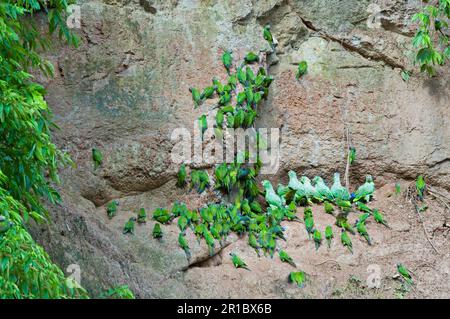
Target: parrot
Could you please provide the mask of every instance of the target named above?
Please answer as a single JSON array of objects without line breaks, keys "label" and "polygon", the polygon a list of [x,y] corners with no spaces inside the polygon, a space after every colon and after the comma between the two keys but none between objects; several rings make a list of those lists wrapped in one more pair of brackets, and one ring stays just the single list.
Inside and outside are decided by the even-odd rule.
[{"label": "parrot", "polygon": [[305,223],[305,227],[308,233],[308,237],[311,238],[311,234],[313,231],[314,226],[314,222],[313,217],[306,217],[304,221]]},{"label": "parrot", "polygon": [[340,178],[340,174],[337,172],[336,172],[333,179],[334,181],[332,186],[330,190],[331,190],[332,193],[334,198],[337,198],[342,200],[346,200],[346,201],[350,199],[350,195],[347,189],[341,185]]},{"label": "parrot", "polygon": [[265,198],[267,203],[272,206],[277,207],[281,209],[283,209],[285,204],[282,198],[275,193],[271,184],[268,180],[263,180],[262,184],[266,192]]},{"label": "parrot", "polygon": [[123,234],[127,234],[128,233],[134,234],[134,230],[136,219],[135,217],[131,217],[124,225]]},{"label": "parrot", "polygon": [[359,200],[363,199],[367,202],[369,202],[375,190],[375,186],[371,175],[367,175],[365,181],[365,183],[359,187],[357,191],[355,193],[355,197],[352,202],[354,202],[361,201]]},{"label": "parrot", "polygon": [[358,223],[365,223],[365,222],[371,214],[367,213],[362,213],[364,214],[359,215],[358,220],[355,222],[354,227],[356,227]]},{"label": "parrot", "polygon": [[157,208],[153,213],[153,219],[163,224],[165,224],[169,222],[172,218],[171,214],[165,209],[161,208]]},{"label": "parrot", "polygon": [[416,189],[418,197],[420,201],[423,201],[424,193],[426,189],[426,184],[422,175],[419,175],[416,181]]},{"label": "parrot", "polygon": [[308,218],[309,217],[313,217],[312,209],[310,207],[306,207],[304,210],[304,219]]},{"label": "parrot", "polygon": [[332,204],[326,201],[324,204],[324,207],[325,213],[329,214],[333,214],[334,210],[334,208]]},{"label": "parrot", "polygon": [[354,230],[350,225],[348,222],[346,215],[342,213],[341,213],[337,215],[336,220],[336,225],[341,228],[348,231],[353,234],[355,234]]},{"label": "parrot", "polygon": [[331,241],[334,236],[333,233],[332,228],[329,224],[327,227],[326,225],[325,233],[325,237],[327,241],[328,248],[332,247],[331,246]]},{"label": "parrot", "polygon": [[297,271],[299,272],[291,272],[289,275],[289,279],[288,277],[289,282],[297,284],[300,288],[304,287],[305,282],[306,278],[306,274],[302,271]]},{"label": "parrot", "polygon": [[311,181],[307,176],[303,176],[300,178],[300,182],[303,184],[305,192],[305,193],[308,199],[314,198],[319,200],[321,199],[316,196],[316,192],[314,188],[311,183]]},{"label": "parrot", "polygon": [[185,234],[184,232],[180,232],[178,237],[178,241],[179,245],[184,251],[188,260],[190,260],[191,256],[189,247],[186,239]]},{"label": "parrot", "polygon": [[225,92],[220,98],[218,102],[220,104],[218,105],[224,106],[230,103],[231,99],[231,95],[227,92]]},{"label": "parrot", "polygon": [[114,217],[117,213],[117,206],[119,205],[119,201],[115,200],[113,200],[108,204],[106,209],[108,217],[110,218]]},{"label": "parrot", "polygon": [[186,184],[186,176],[187,176],[186,172],[186,168],[184,162],[180,167],[180,168],[177,174],[177,181],[176,186],[181,188],[185,186]]},{"label": "parrot", "polygon": [[187,208],[185,203],[183,203],[175,202],[172,207],[171,212],[174,217],[177,217],[181,215],[187,214],[188,209]]},{"label": "parrot", "polygon": [[248,236],[248,242],[249,246],[253,248],[256,252],[258,256],[259,257],[260,257],[259,246],[257,239],[254,233],[252,232],[250,232]]},{"label": "parrot", "polygon": [[251,52],[247,53],[247,54],[244,59],[246,63],[251,64],[257,62],[259,62],[259,57],[256,53],[252,52]]},{"label": "parrot", "polygon": [[264,39],[268,42],[272,50],[275,51],[275,44],[273,40],[273,37],[271,32],[271,28],[269,24],[266,24],[263,30],[263,35]]},{"label": "parrot", "polygon": [[240,258],[234,253],[230,253],[231,259],[232,257],[232,262],[236,269],[237,268],[243,268],[247,270],[250,270],[244,261]]},{"label": "parrot", "polygon": [[289,256],[288,253],[283,250],[279,250],[279,256],[281,261],[289,264],[295,268],[296,268],[296,265],[293,260],[292,257]]},{"label": "parrot", "polygon": [[237,73],[237,78],[240,83],[245,87],[247,87],[247,80],[245,71],[241,68],[238,68]]},{"label": "parrot", "polygon": [[378,210],[379,209],[374,209],[373,211],[373,215],[376,222],[382,224],[387,227],[390,228],[383,216]]},{"label": "parrot", "polygon": [[412,277],[411,276],[408,269],[403,265],[404,264],[399,263],[397,265],[397,270],[398,272],[401,276],[408,284],[413,285]]},{"label": "parrot", "polygon": [[297,72],[296,75],[296,80],[298,80],[302,77],[307,73],[308,66],[306,61],[301,61],[298,66]]},{"label": "parrot", "polygon": [[358,202],[357,201],[356,205],[358,209],[359,210],[366,213],[371,214],[372,214],[372,209],[371,209],[366,205],[364,203]]},{"label": "parrot", "polygon": [[322,242],[322,235],[320,231],[316,229],[313,233],[313,237],[315,244],[316,251],[318,250]]},{"label": "parrot", "polygon": [[188,219],[183,215],[179,217],[178,222],[178,226],[179,228],[182,232],[185,231],[189,223]]},{"label": "parrot", "polygon": [[[255,82],[255,76],[252,70],[248,65],[245,70],[246,74],[246,78],[250,85],[251,84]],[[251,104],[251,101],[248,101],[249,104]],[[251,89],[253,88],[249,88],[247,89]],[[253,91],[252,92],[253,94]]]},{"label": "parrot", "polygon": [[395,186],[395,194],[398,195],[401,193],[401,187],[400,183],[396,183]]},{"label": "parrot", "polygon": [[369,235],[365,226],[365,223],[363,222],[358,222],[356,225],[357,230],[359,234],[365,238],[369,245],[372,245],[372,243]]},{"label": "parrot", "polygon": [[331,191],[328,186],[324,183],[323,179],[319,176],[315,176],[313,179],[315,189],[317,194],[322,197],[329,200],[333,200],[333,195]]},{"label": "parrot", "polygon": [[198,89],[192,87],[188,90],[191,92],[193,101],[194,101],[194,108],[196,108],[200,105],[201,101],[201,95]]},{"label": "parrot", "polygon": [[250,204],[250,206],[253,212],[260,214],[262,211],[262,209],[260,205],[257,201],[252,201]]},{"label": "parrot", "polygon": [[347,200],[342,200],[338,198],[335,201],[336,205],[343,211],[345,212],[349,212],[351,210],[352,206],[351,202]]},{"label": "parrot", "polygon": [[305,189],[304,185],[297,179],[297,176],[295,172],[294,171],[290,171],[288,172],[289,180],[288,187],[296,191],[296,196],[302,197],[306,196]]},{"label": "parrot", "polygon": [[227,74],[230,75],[230,69],[232,65],[232,58],[231,51],[226,50],[223,54],[222,56],[222,60],[223,64],[227,71]]},{"label": "parrot", "polygon": [[231,75],[230,75],[228,79],[228,84],[232,90],[235,90],[237,85],[237,75],[235,74]]},{"label": "parrot", "polygon": [[14,226],[14,225],[15,224],[10,221],[4,216],[0,215],[0,235],[5,234],[10,228]]},{"label": "parrot", "polygon": [[224,120],[224,115],[223,111],[219,110],[216,115],[216,119],[215,117],[217,127],[219,128],[223,128],[222,127]]},{"label": "parrot", "polygon": [[205,88],[201,94],[200,98],[202,99],[200,100],[208,99],[212,97],[215,91],[215,90],[214,86],[209,86]]},{"label": "parrot", "polygon": [[159,223],[155,223],[152,234],[153,238],[159,239],[163,237],[163,233],[161,229],[161,227]]},{"label": "parrot", "polygon": [[206,131],[208,126],[207,123],[207,119],[205,114],[204,114],[200,116],[199,121],[199,125],[201,132],[201,136],[203,142],[203,138],[205,131]]},{"label": "parrot", "polygon": [[342,230],[341,237],[341,241],[343,245],[347,247],[349,251],[353,254],[352,243],[350,237],[349,237],[347,232],[343,229]]},{"label": "parrot", "polygon": [[218,80],[215,78],[212,79],[213,86],[217,93],[220,95],[224,94],[224,87],[222,83]]},{"label": "parrot", "polygon": [[98,149],[94,148],[92,148],[92,158],[94,162],[94,169],[96,169],[100,166],[102,165],[103,157],[102,153]]},{"label": "parrot", "polygon": [[349,164],[352,165],[356,159],[356,149],[354,147],[350,147],[349,156],[348,154],[349,158]]},{"label": "parrot", "polygon": [[147,214],[144,208],[141,208],[138,213],[137,221],[139,224],[146,223],[147,215]]},{"label": "parrot", "polygon": [[238,105],[244,105],[242,104],[246,101],[247,95],[246,97],[246,92],[244,91],[237,93],[236,100]]}]

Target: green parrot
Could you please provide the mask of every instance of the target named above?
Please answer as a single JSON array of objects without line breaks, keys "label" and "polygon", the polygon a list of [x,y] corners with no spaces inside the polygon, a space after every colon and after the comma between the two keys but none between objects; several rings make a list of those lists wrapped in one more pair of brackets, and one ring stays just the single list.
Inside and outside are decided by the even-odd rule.
[{"label": "green parrot", "polygon": [[306,230],[307,230],[308,236],[310,238],[311,238],[311,234],[313,231],[314,225],[314,221],[313,217],[306,217],[304,221]]},{"label": "green parrot", "polygon": [[399,263],[397,265],[397,270],[398,272],[401,276],[408,284],[413,285],[413,281],[409,271],[403,264]]},{"label": "green parrot", "polygon": [[188,260],[190,260],[191,256],[190,251],[187,240],[186,239],[185,234],[184,232],[180,232],[178,237],[178,241],[179,245],[184,251]]},{"label": "green parrot", "polygon": [[281,261],[289,264],[295,268],[297,267],[292,258],[293,257],[290,257],[288,253],[283,250],[279,250],[279,256]]},{"label": "green parrot", "polygon": [[313,179],[315,190],[318,195],[325,199],[332,200],[334,199],[333,195],[331,191],[320,176],[315,176]]},{"label": "green parrot", "polygon": [[215,90],[214,86],[209,86],[205,88],[201,94],[200,98],[202,99],[200,100],[208,99],[212,97],[215,91]]},{"label": "green parrot", "polygon": [[230,69],[232,65],[232,58],[231,51],[227,50],[223,53],[222,58],[222,60],[223,64],[227,71],[227,74],[230,75]]},{"label": "green parrot", "polygon": [[232,90],[235,90],[236,88],[238,79],[237,78],[237,74],[233,74],[229,76],[228,80],[228,84]]},{"label": "green parrot", "polygon": [[275,51],[275,46],[273,38],[271,31],[271,28],[269,24],[266,24],[263,30],[263,35],[264,39],[268,42],[272,50]]},{"label": "green parrot", "polygon": [[163,224],[169,223],[172,218],[172,215],[165,209],[161,208],[157,208],[153,213],[153,219]]},{"label": "green parrot", "polygon": [[291,272],[289,275],[289,279],[288,277],[289,282],[297,284],[300,288],[304,287],[305,282],[306,278],[306,274],[302,271],[297,271],[299,272]]},{"label": "green parrot", "polygon": [[10,228],[14,226],[14,223],[13,223],[4,216],[0,215],[0,235],[2,235],[6,233]]},{"label": "green parrot", "polygon": [[172,207],[171,212],[174,217],[178,217],[178,216],[186,214],[188,210],[186,204],[184,203],[175,202]]},{"label": "green parrot", "polygon": [[348,248],[348,249],[353,255],[352,243],[350,238],[347,232],[343,229],[342,230],[341,237],[341,241],[344,246]]},{"label": "green parrot", "polygon": [[332,228],[329,224],[328,226],[326,226],[325,232],[325,236],[327,243],[329,249],[331,246],[331,242],[333,237],[334,237],[333,233]]},{"label": "green parrot", "polygon": [[334,208],[332,204],[326,201],[324,204],[324,207],[325,213],[330,214],[332,215],[334,211]]},{"label": "green parrot", "polygon": [[245,71],[240,67],[237,71],[237,78],[240,83],[245,87],[247,86],[247,80]]},{"label": "green parrot", "polygon": [[330,190],[331,190],[332,193],[334,198],[347,201],[350,199],[350,195],[347,189],[341,185],[340,179],[340,175],[337,171],[334,175],[333,180],[333,184]]},{"label": "green parrot", "polygon": [[191,91],[193,102],[194,100],[194,108],[197,108],[201,103],[201,95],[199,90],[195,88],[194,89],[193,87],[189,88],[190,93]]},{"label": "green parrot", "polygon": [[289,180],[288,187],[296,191],[296,196],[301,197],[306,197],[306,194],[304,185],[299,181],[295,172],[294,171],[290,171],[288,172]]},{"label": "green parrot", "polygon": [[285,203],[283,199],[275,193],[271,184],[268,180],[263,180],[262,184],[266,192],[265,198],[267,203],[272,206],[282,209],[284,208]]},{"label": "green parrot", "polygon": [[242,104],[246,101],[247,95],[246,97],[246,92],[244,91],[237,93],[236,100],[238,105],[244,105]]},{"label": "green parrot", "polygon": [[144,208],[141,208],[138,213],[137,221],[139,224],[146,223],[147,215],[147,214]]},{"label": "green parrot", "polygon": [[350,211],[352,207],[352,203],[350,201],[346,200],[342,200],[338,198],[336,198],[335,203],[341,210],[345,212],[349,212]]},{"label": "green parrot", "polygon": [[348,222],[346,215],[343,213],[341,213],[337,215],[336,220],[336,225],[341,228],[345,230],[351,232],[349,233],[355,234],[355,232]]},{"label": "green parrot", "polygon": [[356,205],[358,209],[359,210],[366,213],[371,214],[372,214],[372,209],[371,209],[366,205],[364,203],[358,202],[357,201]]},{"label": "green parrot", "polygon": [[348,154],[349,160],[349,164],[352,165],[356,159],[356,149],[354,147],[350,147],[349,156]]},{"label": "green parrot", "polygon": [[[248,65],[245,70],[246,74],[246,78],[249,84],[253,84],[254,83],[256,78],[252,70]],[[251,101],[248,101],[249,104],[251,104]],[[252,88],[247,88],[250,89],[252,90]],[[253,94],[253,91],[252,92]]]},{"label": "green parrot", "polygon": [[307,176],[302,176],[300,179],[300,181],[303,185],[305,193],[307,198],[310,199],[314,198],[319,200],[321,199],[317,197],[316,194],[315,188],[312,186],[311,181]]},{"label": "green parrot", "polygon": [[234,253],[230,253],[230,254],[232,261],[232,262],[236,269],[237,268],[243,268],[247,270],[250,270],[244,261]]},{"label": "green parrot", "polygon": [[401,193],[401,187],[400,183],[396,183],[395,186],[395,194],[398,195]]},{"label": "green parrot", "polygon": [[316,229],[313,233],[313,237],[315,244],[316,251],[318,250],[322,242],[322,235],[320,231]]},{"label": "green parrot", "polygon": [[178,226],[181,231],[181,232],[185,231],[187,227],[189,224],[189,222],[187,218],[183,215],[178,218]]},{"label": "green parrot", "polygon": [[304,212],[304,220],[309,217],[313,217],[313,213],[311,208],[309,207],[305,207]]},{"label": "green parrot", "polygon": [[124,225],[123,234],[125,234],[129,233],[134,234],[135,225],[136,219],[135,217],[131,217]]},{"label": "green parrot", "polygon": [[387,222],[384,218],[384,217],[378,209],[374,209],[373,211],[373,215],[376,222],[382,224],[387,227],[390,228]]},{"label": "green parrot", "polygon": [[102,153],[98,149],[94,148],[92,148],[92,158],[94,162],[94,169],[96,169],[100,166],[102,165],[103,157]]},{"label": "green parrot", "polygon": [[177,181],[176,186],[180,188],[184,187],[186,184],[186,176],[187,176],[186,172],[186,168],[184,162],[180,167],[178,172],[177,175]]},{"label": "green parrot", "polygon": [[203,142],[203,140],[204,134],[208,127],[207,123],[207,119],[205,114],[204,114],[200,116],[199,121],[199,125],[201,133],[201,138]]},{"label": "green parrot", "polygon": [[356,225],[357,230],[359,234],[365,238],[369,245],[373,245],[372,244],[370,237],[368,233],[364,222],[358,222]]},{"label": "green parrot", "polygon": [[416,181],[416,189],[418,197],[420,201],[423,201],[424,195],[424,193],[426,189],[426,184],[422,175],[419,175]]},{"label": "green parrot", "polygon": [[365,183],[359,187],[357,191],[355,192],[355,196],[352,202],[356,202],[362,200],[369,202],[375,190],[375,186],[371,175],[367,175],[365,181]]},{"label": "green parrot", "polygon": [[251,52],[247,53],[247,54],[244,59],[246,63],[251,64],[257,62],[259,62],[259,57],[256,53],[252,52]]},{"label": "green parrot", "polygon": [[258,214],[262,213],[262,209],[260,204],[255,200],[250,203],[250,208],[251,206],[252,211]]},{"label": "green parrot", "polygon": [[117,206],[119,205],[119,201],[115,200],[113,200],[107,205],[106,209],[108,217],[110,218],[114,217],[117,213]]},{"label": "green parrot", "polygon": [[152,233],[153,238],[159,239],[163,237],[163,233],[161,227],[159,223],[155,223]]},{"label": "green parrot", "polygon": [[231,95],[227,92],[225,92],[220,98],[218,102],[219,104],[219,105],[223,106],[228,105],[231,101]]},{"label": "green parrot", "polygon": [[258,256],[259,257],[260,257],[260,253],[259,251],[260,247],[257,240],[256,235],[252,232],[250,232],[248,236],[248,242],[249,246],[253,248],[256,252]]},{"label": "green parrot", "polygon": [[307,73],[308,65],[306,61],[301,61],[298,66],[297,72],[296,75],[296,80],[298,80],[302,77]]},{"label": "green parrot", "polygon": [[214,78],[212,80],[213,86],[217,93],[220,95],[224,94],[224,87],[223,85],[218,79]]},{"label": "green parrot", "polygon": [[360,214],[357,221],[355,222],[354,227],[356,227],[358,223],[365,223],[365,221],[372,215],[368,213],[362,213],[364,214]]}]

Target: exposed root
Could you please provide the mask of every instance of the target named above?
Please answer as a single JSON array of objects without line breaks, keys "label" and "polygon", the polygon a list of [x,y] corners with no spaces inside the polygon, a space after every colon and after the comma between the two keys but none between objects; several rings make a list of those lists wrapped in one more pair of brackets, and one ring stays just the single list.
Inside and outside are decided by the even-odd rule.
[{"label": "exposed root", "polygon": [[317,264],[313,265],[315,266],[319,266],[329,262],[332,262],[336,264],[339,268],[340,270],[341,268],[340,263],[333,259],[329,259],[327,260],[326,260]]}]

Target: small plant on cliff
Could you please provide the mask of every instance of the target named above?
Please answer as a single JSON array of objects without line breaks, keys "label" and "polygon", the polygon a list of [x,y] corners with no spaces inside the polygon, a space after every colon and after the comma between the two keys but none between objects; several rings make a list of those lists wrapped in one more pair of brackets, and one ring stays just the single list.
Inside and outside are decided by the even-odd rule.
[{"label": "small plant on cliff", "polygon": [[450,48],[448,38],[448,22],[450,18],[450,0],[438,0],[436,1],[423,1],[428,4],[418,13],[413,16],[412,21],[419,24],[418,29],[413,39],[413,46],[418,50],[415,59],[415,63],[419,64],[421,72],[426,72],[431,76],[435,74],[435,66],[440,65],[444,65],[450,57]]}]

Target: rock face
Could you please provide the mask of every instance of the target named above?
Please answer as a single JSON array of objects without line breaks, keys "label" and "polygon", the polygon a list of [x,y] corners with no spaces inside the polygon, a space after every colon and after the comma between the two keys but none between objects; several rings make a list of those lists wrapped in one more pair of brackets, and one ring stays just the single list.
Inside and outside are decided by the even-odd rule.
[{"label": "rock face", "polygon": [[[74,262],[82,267],[82,284],[94,294],[115,284],[127,284],[141,297],[189,297],[195,295],[190,288],[206,284],[194,281],[191,272],[221,261],[222,252],[204,264],[208,254],[206,247],[192,244],[194,256],[190,268],[183,252],[177,245],[177,230],[175,225],[165,228],[167,235],[161,244],[150,238],[153,221],[137,228],[136,236],[123,236],[121,232],[124,222],[142,206],[149,212],[160,206],[167,207],[177,200],[187,202],[192,208],[206,202],[209,195],[197,196],[175,188],[175,173],[178,168],[170,156],[174,143],[170,137],[174,128],[184,127],[192,132],[194,123],[206,108],[194,110],[188,87],[206,87],[213,77],[225,75],[220,59],[223,50],[231,49],[237,61],[248,50],[259,51],[268,47],[261,37],[262,27],[269,22],[278,42],[277,55],[271,59],[270,73],[276,77],[269,98],[260,111],[258,127],[281,128],[281,164],[277,173],[267,177],[274,181],[286,180],[287,171],[294,168],[299,174],[320,175],[330,180],[333,172],[345,169],[347,138],[357,150],[357,161],[350,174],[351,186],[361,182],[366,173],[373,174],[377,188],[398,179],[414,179],[419,173],[425,175],[429,183],[450,190],[450,132],[448,68],[439,70],[439,76],[431,79],[419,74],[411,63],[411,38],[414,28],[409,22],[416,5],[401,1],[269,0],[265,1],[163,0],[81,1],[81,46],[77,49],[61,48],[51,59],[58,70],[56,77],[47,83],[49,103],[62,130],[55,132],[56,143],[70,153],[78,167],[63,170],[61,190],[64,202],[62,207],[51,207],[52,223],[47,229],[33,227],[34,236],[63,268]],[[94,170],[91,160],[91,147],[101,148],[105,159],[101,168]],[[118,216],[111,220],[106,217],[105,204],[113,198],[120,201]],[[296,66],[301,59],[309,62],[309,73],[298,82],[294,77]],[[401,70],[412,70],[413,74],[408,82],[402,81]],[[217,287],[227,278],[226,274],[213,280]],[[211,296],[226,296],[213,286]]]}]

